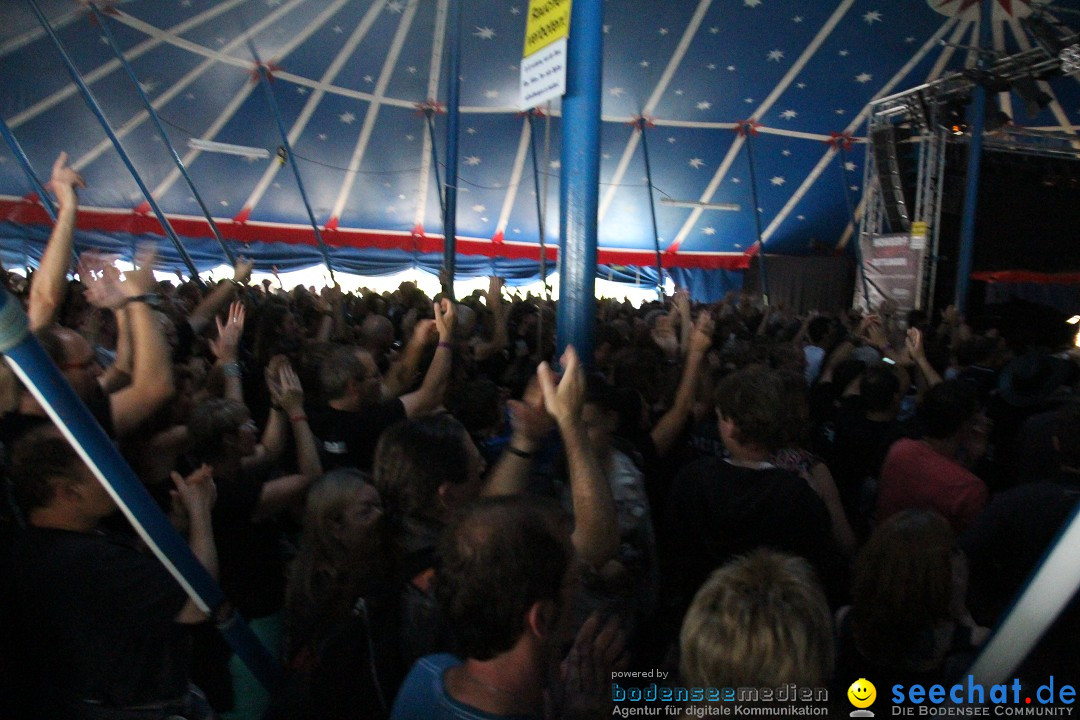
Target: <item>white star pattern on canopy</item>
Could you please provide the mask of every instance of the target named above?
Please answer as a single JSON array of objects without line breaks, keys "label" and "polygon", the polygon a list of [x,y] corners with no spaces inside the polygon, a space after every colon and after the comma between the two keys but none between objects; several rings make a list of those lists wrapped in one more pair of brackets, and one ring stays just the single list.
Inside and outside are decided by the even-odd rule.
[{"label": "white star pattern on canopy", "polygon": [[[841,241],[850,220],[847,191],[854,186],[853,205],[860,204],[867,102],[963,69],[978,32],[970,0],[918,0],[900,5],[865,0],[605,0],[599,235],[601,249],[652,252],[653,240],[648,205],[638,178],[644,172],[640,134],[647,133],[654,185],[672,198],[739,205],[741,210],[726,212],[657,205],[657,224],[672,263],[708,252],[741,253],[754,245],[755,217],[750,195],[747,144],[752,145],[761,223],[771,252],[805,252],[811,234],[826,247]],[[445,183],[449,29],[445,0],[225,0],[214,2],[127,0],[108,18],[171,134],[266,149],[273,158],[283,141],[262,92],[250,82],[252,46],[272,69],[274,94],[318,225],[332,224],[357,252],[372,252],[365,242],[412,251],[411,230],[438,236],[443,226],[435,175]],[[463,7],[458,191],[464,208],[485,208],[459,216],[458,233],[481,244],[515,228],[514,242],[535,243],[538,231],[529,141],[535,142],[541,182],[547,184],[546,226],[557,228],[560,160],[565,129],[558,99],[533,118],[533,133],[516,105],[527,4],[517,0],[474,0]],[[65,148],[89,183],[79,202],[105,219],[125,215],[142,202],[137,188],[84,106],[31,13],[20,3],[7,3],[0,31],[0,109],[40,173]],[[178,144],[196,184],[230,233],[233,215],[292,236],[283,253],[312,253],[306,209],[287,168],[277,162],[190,151]],[[192,217],[191,196],[142,110],[130,103],[131,87],[84,11],[65,7],[77,17],[61,34],[167,215]],[[1055,101],[1022,123],[1027,127],[1074,134],[1080,125],[1080,82],[1063,76],[1044,83]],[[1018,21],[1033,11],[1026,0],[998,1],[993,30],[994,50],[1004,56],[1037,45]],[[9,212],[30,191],[13,155],[0,147],[0,201]],[[1044,12],[1075,29],[1067,0],[1051,0]],[[839,173],[831,139],[845,132],[853,138]],[[205,232],[190,239],[203,257],[216,253]],[[1024,102],[1013,93],[1003,94],[1014,115]],[[428,115],[434,125],[434,157]]]}]

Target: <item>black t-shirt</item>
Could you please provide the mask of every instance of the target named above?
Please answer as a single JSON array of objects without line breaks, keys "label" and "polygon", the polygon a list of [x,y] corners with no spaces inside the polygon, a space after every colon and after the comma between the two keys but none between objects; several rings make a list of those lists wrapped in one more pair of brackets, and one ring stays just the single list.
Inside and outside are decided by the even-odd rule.
[{"label": "black t-shirt", "polygon": [[277,612],[283,607],[285,586],[285,564],[281,544],[281,527],[275,518],[253,521],[265,479],[243,475],[231,480],[216,479],[217,499],[212,514],[213,529],[218,552],[221,588],[245,618],[260,618]]},{"label": "black t-shirt", "polygon": [[324,472],[340,467],[354,467],[369,472],[372,468],[376,446],[381,435],[389,427],[398,421],[406,419],[406,411],[400,399],[396,399],[356,412],[325,408],[309,413],[309,424],[318,441]]},{"label": "black t-shirt", "polygon": [[847,514],[854,524],[865,530],[869,527],[869,512],[873,509],[872,501],[865,496],[865,478],[879,478],[884,461],[892,444],[903,436],[903,427],[897,421],[874,421],[866,418],[865,405],[861,398],[851,397],[843,400],[837,412],[834,427],[834,438],[832,447],[826,459],[834,478]]},{"label": "black t-shirt", "polygon": [[793,473],[776,468],[749,469],[716,459],[704,459],[688,466],[678,475],[670,495],[668,524],[671,534],[666,555],[673,582],[672,587],[686,606],[713,570],[735,557],[761,546],[804,556],[816,567],[827,587],[836,591],[838,557],[832,541],[829,515],[823,503],[806,482]]},{"label": "black t-shirt", "polygon": [[118,707],[139,705],[182,697],[186,690],[189,643],[185,627],[173,622],[188,597],[155,557],[139,551],[127,540],[98,533],[85,533],[31,527],[20,533],[14,544],[9,587],[10,618],[3,618],[6,632],[11,632],[13,663],[23,671],[22,698],[36,717],[66,717],[78,700],[91,700]]}]

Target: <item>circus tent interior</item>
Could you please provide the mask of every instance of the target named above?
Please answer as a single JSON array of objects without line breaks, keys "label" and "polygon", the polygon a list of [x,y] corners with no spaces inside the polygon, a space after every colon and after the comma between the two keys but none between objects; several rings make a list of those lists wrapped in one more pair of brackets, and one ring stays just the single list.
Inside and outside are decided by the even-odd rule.
[{"label": "circus tent interior", "polygon": [[[88,184],[80,195],[77,246],[129,257],[139,240],[157,241],[164,269],[184,266],[156,213],[157,207],[200,273],[226,263],[226,253],[253,257],[259,270],[319,268],[327,258],[336,272],[370,278],[439,270],[442,256],[447,146],[457,145],[456,272],[462,279],[497,274],[523,285],[554,269],[560,234],[562,108],[557,98],[530,111],[518,101],[528,0],[141,0],[95,4],[65,0],[5,0],[0,38],[0,112],[7,142],[0,149],[0,257],[9,269],[35,265],[51,226],[31,176],[45,183],[55,157],[64,150]],[[1008,217],[1025,219],[977,251],[975,271],[1080,272],[1075,243],[1080,225],[1076,131],[1080,126],[1080,80],[1068,53],[1075,52],[1080,6],[1075,0],[994,0],[989,33],[982,33],[977,0],[607,0],[604,5],[597,274],[600,279],[656,287],[658,257],[668,282],[689,287],[702,300],[740,287],[759,254],[794,271],[818,262],[847,273],[858,264],[859,231],[881,178],[871,161],[870,124],[881,99],[956,77],[987,90],[991,135],[1006,132],[983,179],[980,226],[987,236]],[[959,227],[964,152],[950,151],[940,218],[944,257]],[[954,94],[934,113],[955,146],[965,147],[970,94]],[[456,137],[448,137],[449,52],[460,49],[460,125]],[[1038,57],[1039,67],[1013,66],[1005,79],[977,69],[1015,56]],[[913,159],[926,128],[902,124]],[[900,183],[912,196],[918,192],[914,158]],[[132,163],[127,167],[106,125]]]}]

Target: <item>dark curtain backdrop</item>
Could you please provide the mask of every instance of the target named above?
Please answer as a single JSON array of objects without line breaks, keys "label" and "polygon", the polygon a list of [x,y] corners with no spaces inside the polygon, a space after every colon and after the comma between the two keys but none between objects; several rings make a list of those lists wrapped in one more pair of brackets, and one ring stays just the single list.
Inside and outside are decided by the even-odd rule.
[{"label": "dark curtain backdrop", "polygon": [[[800,314],[814,310],[829,311],[846,309],[852,306],[855,280],[854,263],[849,256],[816,256],[806,257],[767,255],[765,259],[766,278],[770,304],[775,305],[781,303],[796,310]],[[755,256],[752,261],[750,269],[745,272],[745,290],[756,293],[760,291],[760,278],[758,266],[761,257]]]}]

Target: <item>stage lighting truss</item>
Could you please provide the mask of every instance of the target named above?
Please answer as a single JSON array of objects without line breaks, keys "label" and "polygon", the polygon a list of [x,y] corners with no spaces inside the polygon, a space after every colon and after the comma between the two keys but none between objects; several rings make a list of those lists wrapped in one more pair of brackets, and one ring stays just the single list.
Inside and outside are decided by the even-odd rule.
[{"label": "stage lighting truss", "polygon": [[[1023,95],[1022,90],[1036,90],[1023,98],[1033,112],[1042,107],[1042,92],[1036,84],[1038,80],[1080,73],[1080,32],[1059,37],[1052,54],[1045,43],[1038,43],[1026,51],[996,59],[980,68],[951,73],[939,79],[871,102],[870,125],[909,123],[924,140],[942,126],[952,139],[962,141],[967,138],[970,131],[964,119],[963,109],[974,87],[981,86],[994,93],[1010,88]],[[998,117],[991,106],[987,111],[991,120],[987,142],[997,149],[1048,156],[1080,158],[1075,136],[1059,133],[1028,130],[1011,125],[1005,117]]]},{"label": "stage lighting truss", "polygon": [[1059,55],[1059,59],[1061,63],[1061,70],[1064,75],[1072,75],[1080,72],[1080,43],[1075,43],[1061,50]]}]

